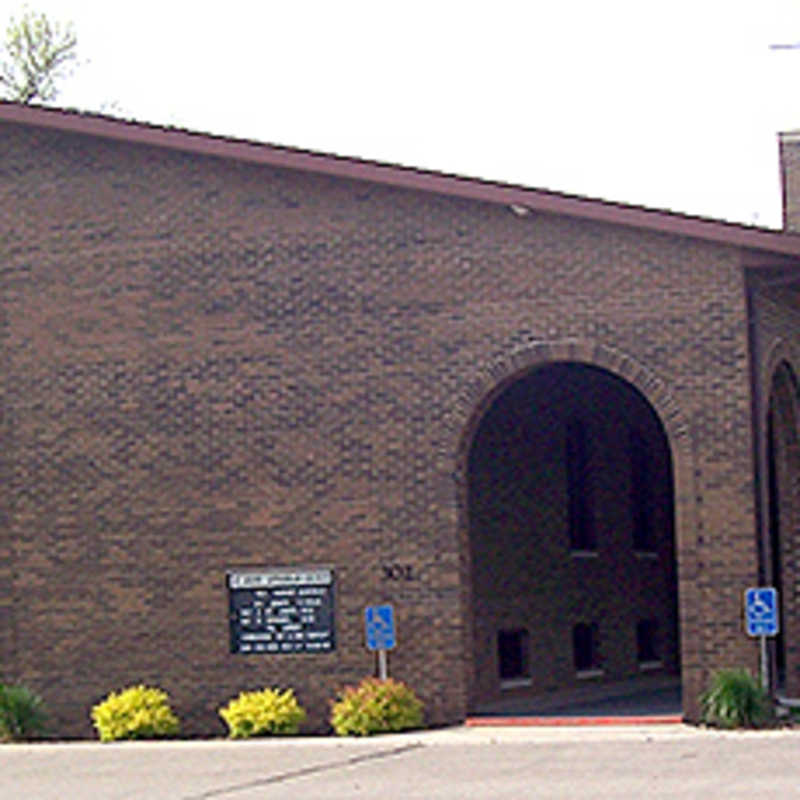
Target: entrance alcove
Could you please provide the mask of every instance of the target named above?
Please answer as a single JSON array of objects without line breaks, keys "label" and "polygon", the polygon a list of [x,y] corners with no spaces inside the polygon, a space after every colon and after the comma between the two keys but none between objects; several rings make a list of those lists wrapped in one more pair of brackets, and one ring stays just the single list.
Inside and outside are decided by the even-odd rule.
[{"label": "entrance alcove", "polygon": [[602,368],[575,362],[553,362],[523,373],[499,392],[478,422],[467,457],[467,492],[473,633],[472,708],[510,697],[546,697],[564,691],[661,678],[677,681],[680,660],[679,651],[672,463],[666,433],[652,406],[632,384]]},{"label": "entrance alcove", "polygon": [[800,554],[796,532],[800,523],[798,515],[798,483],[800,477],[800,442],[798,442],[796,408],[797,387],[794,373],[786,361],[779,363],[773,374],[770,390],[767,423],[767,436],[769,551],[768,580],[778,591],[780,611],[780,631],[772,646],[772,664],[774,684],[778,690],[794,698],[800,697],[800,647],[797,643],[800,635],[800,606],[797,601],[798,580],[797,559]]}]

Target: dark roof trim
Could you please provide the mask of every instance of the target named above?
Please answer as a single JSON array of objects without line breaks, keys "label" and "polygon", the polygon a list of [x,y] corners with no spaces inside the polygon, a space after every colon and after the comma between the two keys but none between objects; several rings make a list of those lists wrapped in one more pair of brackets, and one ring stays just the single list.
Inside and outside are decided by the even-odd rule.
[{"label": "dark roof trim", "polygon": [[339,177],[511,206],[522,206],[532,211],[559,214],[706,240],[755,250],[800,257],[800,236],[726,222],[548,191],[302,150],[157,126],[79,112],[0,102],[0,122],[16,123],[93,136],[290,169],[303,170]]}]

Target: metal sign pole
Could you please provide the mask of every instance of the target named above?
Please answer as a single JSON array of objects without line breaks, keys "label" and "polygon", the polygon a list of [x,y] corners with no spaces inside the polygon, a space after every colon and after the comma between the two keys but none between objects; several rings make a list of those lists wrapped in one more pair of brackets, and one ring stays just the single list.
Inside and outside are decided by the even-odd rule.
[{"label": "metal sign pole", "polygon": [[378,655],[378,660],[379,676],[380,680],[386,680],[388,676],[387,654],[385,649],[381,649],[377,651]]},{"label": "metal sign pole", "polygon": [[768,664],[767,641],[767,637],[763,635],[760,638],[761,671],[761,680],[762,686],[765,691],[769,691],[769,675]]}]

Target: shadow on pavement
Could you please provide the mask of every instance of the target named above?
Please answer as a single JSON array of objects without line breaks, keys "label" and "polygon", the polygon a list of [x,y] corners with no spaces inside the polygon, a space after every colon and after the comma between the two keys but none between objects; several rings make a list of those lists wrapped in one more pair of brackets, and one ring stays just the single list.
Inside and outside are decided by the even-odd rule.
[{"label": "shadow on pavement", "polygon": [[681,686],[679,678],[660,678],[654,680],[636,679],[619,683],[561,691],[547,695],[529,697],[519,694],[488,703],[479,704],[471,713],[469,717],[522,717],[526,716],[545,717],[640,717],[673,715],[680,716],[682,712],[681,697]]}]

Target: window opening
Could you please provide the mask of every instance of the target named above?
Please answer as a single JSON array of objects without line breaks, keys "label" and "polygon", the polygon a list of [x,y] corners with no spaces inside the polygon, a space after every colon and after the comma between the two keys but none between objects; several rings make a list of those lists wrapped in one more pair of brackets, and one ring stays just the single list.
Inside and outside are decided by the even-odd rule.
[{"label": "window opening", "polygon": [[648,453],[644,438],[640,431],[630,428],[629,433],[628,451],[631,474],[631,506],[633,522],[633,538],[634,550],[640,552],[652,552],[654,548],[652,509],[653,508],[652,471],[649,462]]},{"label": "window opening", "polygon": [[504,630],[498,631],[498,656],[499,676],[502,681],[506,681],[529,677],[528,638],[527,630],[521,629]]},{"label": "window opening", "polygon": [[568,523],[571,550],[592,551],[596,549],[596,541],[592,516],[589,479],[588,436],[586,424],[580,420],[574,419],[568,422],[566,429],[566,453],[568,508]]},{"label": "window opening", "polygon": [[637,622],[636,630],[637,650],[637,657],[640,667],[657,666],[661,664],[657,644],[657,636],[658,624],[655,619],[644,619]]},{"label": "window opening", "polygon": [[598,629],[596,624],[578,623],[573,628],[573,649],[574,667],[579,676],[599,674],[600,668],[598,641]]}]

